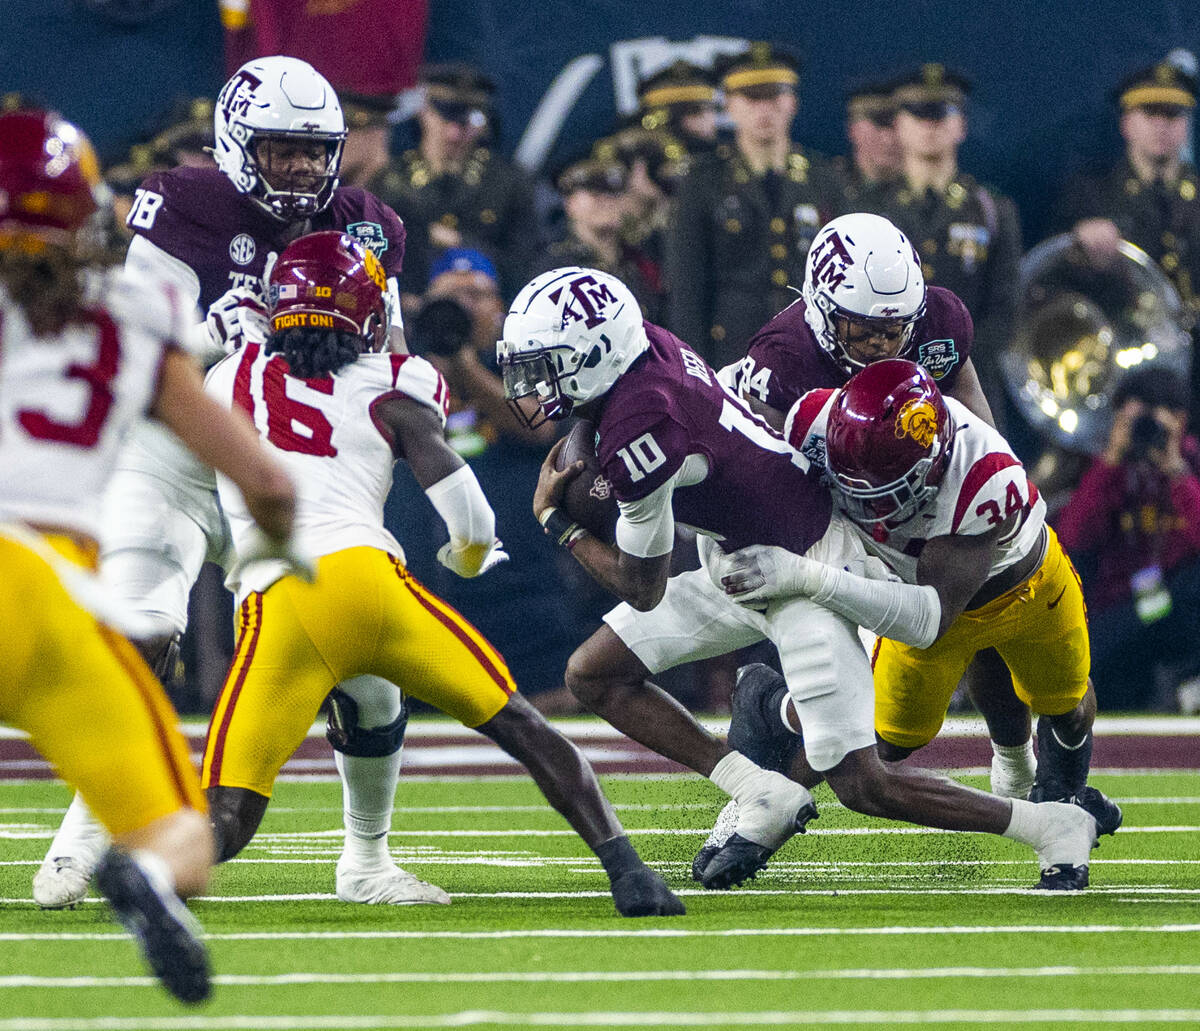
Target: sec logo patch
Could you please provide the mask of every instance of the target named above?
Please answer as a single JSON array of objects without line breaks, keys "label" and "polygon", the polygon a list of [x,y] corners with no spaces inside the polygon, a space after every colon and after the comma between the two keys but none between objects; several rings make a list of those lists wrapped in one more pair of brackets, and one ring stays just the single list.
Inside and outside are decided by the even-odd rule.
[{"label": "sec logo patch", "polygon": [[246,233],[240,233],[232,239],[229,248],[229,255],[232,261],[239,265],[244,266],[248,264],[254,259],[256,252],[256,245],[254,239]]}]

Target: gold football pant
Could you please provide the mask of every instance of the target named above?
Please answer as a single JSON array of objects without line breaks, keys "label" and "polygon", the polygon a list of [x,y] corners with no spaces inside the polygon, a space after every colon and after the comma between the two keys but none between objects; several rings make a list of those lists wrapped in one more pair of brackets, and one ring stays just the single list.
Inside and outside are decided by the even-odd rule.
[{"label": "gold football pant", "polygon": [[995,647],[1011,672],[1016,695],[1036,713],[1055,716],[1072,710],[1085,695],[1090,667],[1090,649],[1084,601],[1078,575],[1049,526],[1046,557],[1037,571],[1025,582],[979,608],[962,613],[932,646],[923,650],[882,638],[877,644],[874,663],[876,732],[887,741],[906,748],[918,748],[932,739],[940,729],[953,692],[974,655],[983,648]]},{"label": "gold football pant", "polygon": [[236,655],[210,723],[202,774],[203,787],[222,786],[245,788],[269,797],[278,771],[304,739],[325,697],[339,682],[360,674],[376,674],[473,728],[487,721],[503,708],[516,687],[500,655],[462,616],[415,581],[397,558],[377,549],[360,546],[321,557],[315,582],[310,585],[292,576],[282,578],[262,593],[251,593],[241,605]]},{"label": "gold football pant", "polygon": [[[71,597],[48,562],[21,544],[0,535],[0,625],[6,628],[0,639],[0,721],[29,733],[32,745],[83,798],[97,818],[114,836],[127,833],[188,806],[202,812],[207,810],[185,742],[177,728],[177,718],[161,686],[129,642],[105,626]],[[79,565],[91,566],[90,556],[66,537],[46,537],[53,550]]]}]

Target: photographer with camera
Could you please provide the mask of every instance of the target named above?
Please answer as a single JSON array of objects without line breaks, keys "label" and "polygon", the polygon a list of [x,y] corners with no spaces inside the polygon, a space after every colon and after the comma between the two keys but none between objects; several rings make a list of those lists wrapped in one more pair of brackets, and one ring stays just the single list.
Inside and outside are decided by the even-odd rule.
[{"label": "photographer with camera", "polygon": [[[495,363],[495,347],[506,311],[495,267],[482,252],[467,248],[452,248],[434,259],[430,281],[416,314],[405,320],[409,349],[432,363],[447,381],[452,399],[446,429],[449,444],[467,461],[489,499],[511,560],[483,577],[468,581],[449,574],[431,558],[445,538],[439,519],[414,483],[398,465],[395,488],[388,502],[388,512],[403,513],[406,549],[414,575],[467,617],[500,650],[522,689],[540,708],[548,691],[561,687],[562,673],[575,643],[592,631],[611,600],[595,598],[590,578],[552,542],[529,515],[528,504],[545,454],[562,428],[549,422],[531,431],[508,409]],[[529,634],[529,611],[541,612],[539,634]],[[573,580],[564,588],[560,561]],[[419,511],[428,516],[416,526]]]},{"label": "photographer with camera", "polygon": [[1200,606],[1200,441],[1186,432],[1190,399],[1186,378],[1168,369],[1150,367],[1129,373],[1118,385],[1113,398],[1113,421],[1106,450],[1096,458],[1058,518],[1056,529],[1065,548],[1083,569],[1092,645],[1092,676],[1101,709],[1174,708],[1170,700],[1159,697],[1158,676],[1177,681],[1200,672],[1200,640],[1195,632]]}]

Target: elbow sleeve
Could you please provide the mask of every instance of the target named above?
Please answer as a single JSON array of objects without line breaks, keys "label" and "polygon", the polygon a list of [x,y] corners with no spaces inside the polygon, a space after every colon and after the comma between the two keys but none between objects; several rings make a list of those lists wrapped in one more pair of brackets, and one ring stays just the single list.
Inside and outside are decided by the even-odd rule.
[{"label": "elbow sleeve", "polygon": [[495,538],[495,519],[494,514],[472,470],[466,464],[429,487],[424,491],[449,531],[451,542],[457,550],[476,547],[481,548],[481,556],[490,549]]}]

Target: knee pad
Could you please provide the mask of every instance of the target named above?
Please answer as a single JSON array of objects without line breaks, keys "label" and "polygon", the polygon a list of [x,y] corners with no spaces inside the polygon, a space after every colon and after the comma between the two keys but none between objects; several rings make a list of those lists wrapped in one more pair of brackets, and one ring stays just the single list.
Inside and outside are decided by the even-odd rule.
[{"label": "knee pad", "polygon": [[389,756],[401,748],[409,715],[406,702],[402,696],[400,712],[396,719],[386,725],[370,728],[360,727],[358,717],[358,705],[350,695],[345,692],[335,688],[327,698],[327,723],[326,736],[333,749],[347,756],[367,758]]}]

